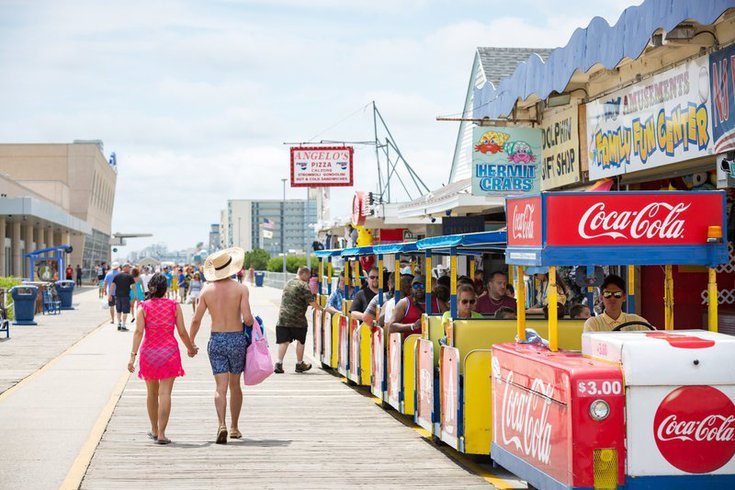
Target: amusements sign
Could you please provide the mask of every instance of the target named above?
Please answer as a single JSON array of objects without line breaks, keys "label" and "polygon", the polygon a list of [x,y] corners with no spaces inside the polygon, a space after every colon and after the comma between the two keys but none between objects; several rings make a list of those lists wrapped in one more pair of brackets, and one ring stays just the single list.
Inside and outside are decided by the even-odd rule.
[{"label": "amusements sign", "polygon": [[696,59],[587,104],[587,141],[590,181],[705,156],[712,152],[713,146],[710,120],[708,55]]},{"label": "amusements sign", "polygon": [[513,194],[539,192],[538,166],[541,155],[541,129],[508,127],[494,128],[476,126],[473,131],[472,194],[479,196],[499,194]]},{"label": "amusements sign", "polygon": [[578,182],[580,178],[578,108],[574,106],[569,106],[557,111],[545,113],[541,126],[542,134],[542,149],[540,166],[540,190],[551,189]]},{"label": "amusements sign", "polygon": [[347,146],[339,147],[291,147],[291,187],[326,187],[353,186],[353,147]]}]

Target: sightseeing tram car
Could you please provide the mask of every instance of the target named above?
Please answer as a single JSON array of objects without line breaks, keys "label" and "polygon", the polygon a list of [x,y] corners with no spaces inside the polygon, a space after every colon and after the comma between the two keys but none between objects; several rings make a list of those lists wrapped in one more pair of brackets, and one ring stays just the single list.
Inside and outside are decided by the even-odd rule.
[{"label": "sightseeing tram car", "polygon": [[310,315],[311,319],[314,359],[320,361],[323,367],[336,368],[336,358],[332,361],[332,351],[337,352],[333,347],[333,338],[337,339],[333,334],[333,323],[339,324],[338,314],[334,319],[332,314],[324,310],[327,305],[328,298],[333,293],[333,258],[341,255],[342,249],[317,250],[315,254],[319,262],[318,302],[322,308],[321,310],[313,310]]},{"label": "sightseeing tram car", "polygon": [[[458,318],[457,299],[457,280],[458,262],[465,255],[468,259],[466,270],[473,277],[475,256],[486,254],[504,255],[506,232],[496,231],[426,238],[417,242],[418,248],[425,251],[428,269],[435,255],[448,254],[450,258],[451,294],[449,323],[443,323],[441,316],[426,315],[421,339],[417,343],[416,405],[415,422],[459,452],[476,455],[491,455],[492,420],[486,416],[492,407],[491,358],[491,348],[493,344],[513,341],[517,331],[515,319],[499,319],[489,316],[478,318]],[[564,320],[562,330],[563,343],[570,348],[579,348],[583,322],[577,320]],[[542,319],[532,320],[535,328],[544,333],[547,326]],[[519,294],[519,305],[525,308],[525,297]],[[427,284],[427,295],[431,294],[431,285]]]},{"label": "sightseeing tram car", "polygon": [[[537,488],[735,488],[735,337],[717,333],[717,291],[715,267],[728,261],[724,192],[653,192],[545,193],[528,197],[507,197],[508,243],[506,262],[516,266],[521,278],[524,266],[549,266],[549,315],[548,342],[527,332],[523,309],[518,309],[518,342],[492,346],[493,422],[492,459]],[[579,353],[562,348],[556,313],[556,266],[579,265],[658,265],[666,267],[664,291],[665,325],[661,331],[644,322],[625,322],[610,332],[584,332]],[[707,329],[674,330],[672,264],[697,265],[709,268]],[[633,326],[644,331],[623,331]]]}]

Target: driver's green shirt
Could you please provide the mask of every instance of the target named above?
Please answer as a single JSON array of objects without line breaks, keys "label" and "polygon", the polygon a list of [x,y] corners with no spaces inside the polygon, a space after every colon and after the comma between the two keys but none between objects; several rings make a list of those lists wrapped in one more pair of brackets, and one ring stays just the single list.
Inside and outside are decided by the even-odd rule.
[{"label": "driver's green shirt", "polygon": [[[648,323],[644,318],[638,315],[629,313],[621,312],[620,316],[616,319],[613,319],[604,312],[597,316],[591,317],[586,320],[584,326],[584,332],[605,331],[610,331],[617,326],[627,322],[636,321]],[[638,325],[635,325],[625,328],[626,331],[631,330],[648,330],[646,327]]]}]

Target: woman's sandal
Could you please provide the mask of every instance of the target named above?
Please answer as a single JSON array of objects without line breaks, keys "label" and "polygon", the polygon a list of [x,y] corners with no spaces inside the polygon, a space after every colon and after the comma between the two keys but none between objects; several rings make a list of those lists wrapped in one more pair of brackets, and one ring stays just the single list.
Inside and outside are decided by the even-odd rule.
[{"label": "woman's sandal", "polygon": [[153,432],[147,432],[147,437],[148,437],[153,440],[157,440],[157,435]]},{"label": "woman's sandal", "polygon": [[237,429],[231,429],[229,433],[229,437],[232,439],[241,439],[242,437],[242,433]]},{"label": "woman's sandal", "polygon": [[227,443],[227,439],[228,433],[226,426],[220,426],[218,430],[216,441],[216,444],[225,444]]},{"label": "woman's sandal", "polygon": [[163,439],[156,439],[156,441],[155,442],[160,445],[164,445],[172,443],[171,442],[171,440],[167,438],[164,437]]}]

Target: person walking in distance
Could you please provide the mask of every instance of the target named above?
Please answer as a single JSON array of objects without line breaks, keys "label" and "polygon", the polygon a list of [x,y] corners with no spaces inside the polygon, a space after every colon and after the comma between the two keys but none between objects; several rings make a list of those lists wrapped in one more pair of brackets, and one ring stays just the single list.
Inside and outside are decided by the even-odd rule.
[{"label": "person walking in distance", "polygon": [[207,281],[201,291],[189,332],[192,343],[196,349],[195,338],[200,328],[203,315],[208,311],[211,318],[211,334],[207,349],[216,387],[214,401],[219,424],[216,439],[216,444],[226,444],[228,435],[226,420],[227,393],[229,388],[230,400],[231,424],[229,434],[231,438],[238,439],[242,437],[238,424],[243,400],[240,377],[244,369],[247,343],[243,330],[243,325],[253,325],[254,321],[249,302],[249,291],[246,285],[230,279],[242,266],[244,258],[244,250],[235,247],[215,252],[206,258],[203,268],[204,275]]},{"label": "person walking in distance", "polygon": [[312,365],[303,361],[306,337],[308,326],[305,314],[309,305],[316,309],[320,308],[309,288],[310,268],[301,266],[298,271],[297,277],[288,281],[283,289],[278,321],[276,327],[276,333],[278,348],[278,360],[275,364],[274,373],[283,373],[283,362],[289,346],[292,341],[297,341],[296,350],[297,362],[295,368],[295,372],[305,372],[311,369]]},{"label": "person walking in distance", "polygon": [[200,274],[199,272],[195,272],[189,285],[189,297],[191,301],[193,311],[196,312],[196,306],[198,302],[198,298],[201,292],[203,285]]},{"label": "person walking in distance", "polygon": [[134,373],[135,359],[140,353],[138,377],[146,382],[147,392],[147,408],[151,429],[148,436],[159,444],[167,444],[171,442],[165,435],[171,409],[171,394],[175,378],[185,374],[182,366],[178,343],[174,335],[174,328],[186,347],[190,358],[197,354],[197,350],[190,339],[185,327],[181,307],[173,300],[165,298],[167,287],[166,277],[156,273],[150,280],[150,299],[140,303],[137,314],[138,321],[134,333],[131,353],[128,365],[129,372]]},{"label": "person walking in distance", "polygon": [[118,331],[128,331],[126,325],[127,317],[130,312],[131,299],[130,296],[131,290],[135,280],[130,273],[130,264],[125,263],[121,272],[114,277],[113,281],[115,293],[114,298],[115,308],[117,312],[118,326]]},{"label": "person walking in distance", "polygon": [[70,263],[66,268],[65,271],[65,279],[68,280],[73,280],[74,269],[72,267]]},{"label": "person walking in distance", "polygon": [[76,270],[76,286],[81,288],[82,284],[82,270],[81,266],[77,263]]},{"label": "person walking in distance", "polygon": [[[105,275],[103,281],[105,295],[108,299],[108,303],[111,320],[110,323],[114,325],[115,309],[115,287],[113,283],[114,278],[119,272],[119,262],[113,262],[109,271]],[[118,330],[120,330],[119,326],[118,324]]]}]

